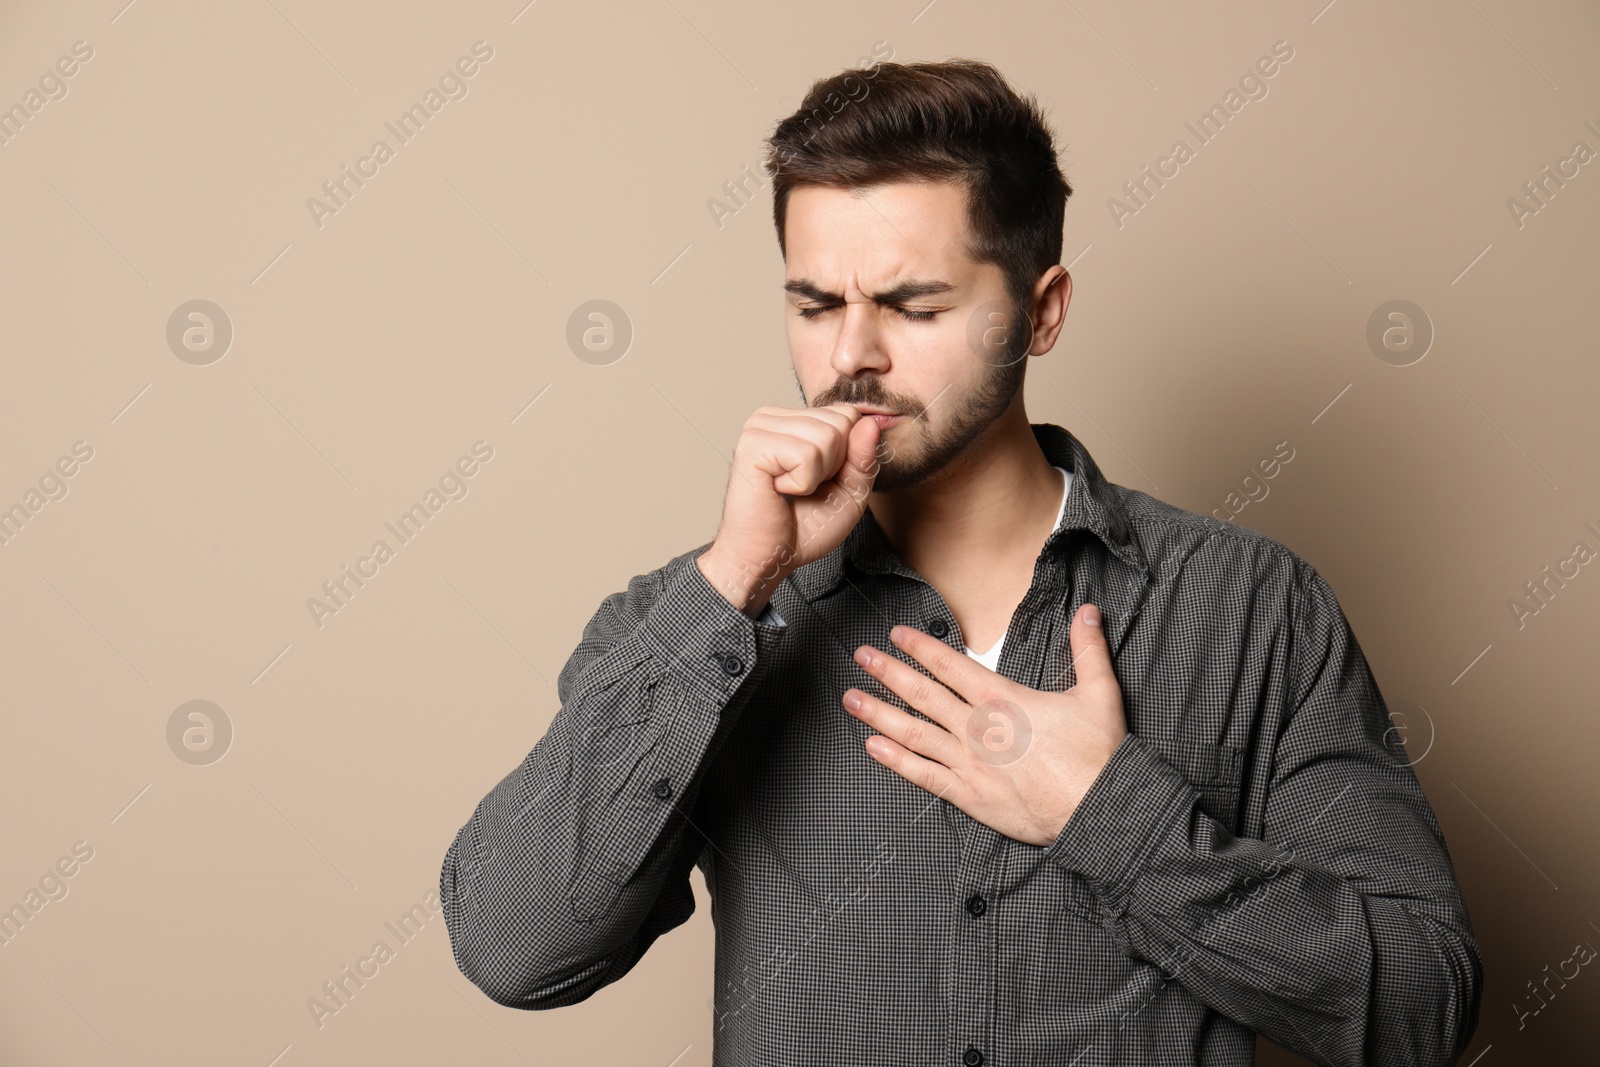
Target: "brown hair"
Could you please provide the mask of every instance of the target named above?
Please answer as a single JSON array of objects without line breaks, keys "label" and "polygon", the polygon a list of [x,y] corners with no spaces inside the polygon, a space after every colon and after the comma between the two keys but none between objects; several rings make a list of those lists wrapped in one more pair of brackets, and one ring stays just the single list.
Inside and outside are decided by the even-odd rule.
[{"label": "brown hair", "polygon": [[800,184],[858,187],[896,181],[962,182],[967,192],[968,255],[975,261],[996,264],[1005,276],[1009,294],[1024,314],[1034,281],[1061,258],[1065,201],[1072,191],[1060,168],[1051,131],[1034,96],[1019,97],[991,64],[977,60],[957,58],[935,63],[876,63],[861,71],[851,70],[815,81],[797,110],[779,123],[768,140],[764,169],[773,181],[773,215],[781,254],[786,255],[784,226],[789,193]]}]

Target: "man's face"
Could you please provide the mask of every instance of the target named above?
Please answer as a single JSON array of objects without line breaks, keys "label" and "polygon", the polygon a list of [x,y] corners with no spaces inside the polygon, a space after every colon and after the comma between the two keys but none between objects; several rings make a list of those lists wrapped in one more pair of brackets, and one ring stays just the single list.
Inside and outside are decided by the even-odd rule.
[{"label": "man's face", "polygon": [[1017,319],[998,266],[971,261],[964,251],[966,201],[963,186],[920,182],[882,185],[860,190],[801,185],[791,193],[786,216],[786,330],[797,386],[809,407],[844,402],[897,413],[903,417],[881,428],[876,492],[917,485],[971,449],[982,432],[1006,409],[1021,382],[1028,342],[1026,319]]}]

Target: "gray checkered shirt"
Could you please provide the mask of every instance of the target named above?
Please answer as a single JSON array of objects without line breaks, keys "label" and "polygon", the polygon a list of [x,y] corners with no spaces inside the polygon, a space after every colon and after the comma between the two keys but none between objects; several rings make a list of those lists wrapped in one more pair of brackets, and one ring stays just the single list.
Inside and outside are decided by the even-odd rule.
[{"label": "gray checkered shirt", "polygon": [[1253,1064],[1256,1031],[1320,1064],[1449,1064],[1476,1028],[1483,967],[1442,834],[1339,602],[1315,568],[1272,538],[1107,482],[1080,441],[1058,425],[1032,426],[1047,459],[1075,472],[1062,518],[1036,560],[1032,583],[1008,628],[997,672],[1029,688],[1056,692],[1074,685],[1068,622],[1085,601],[1099,606],[1130,729],[1055,842],[1042,848],[1006,837],[874,761],[862,745],[872,731],[839,703],[849,686],[907,707],[852,660],[863,643],[929,673],[887,639],[893,623],[919,627],[962,652],[962,634],[940,592],[893,554],[869,510],[838,549],[786,577],[760,620],[742,614],[713,588],[687,552],[603,600],[559,676],[560,709],[530,755],[484,797],[447,850],[439,889],[456,963],[496,1003],[527,1010],[567,1006],[624,977],[654,941],[692,915],[691,868],[704,872],[715,929],[715,1065],[883,1064],[958,1065]]}]

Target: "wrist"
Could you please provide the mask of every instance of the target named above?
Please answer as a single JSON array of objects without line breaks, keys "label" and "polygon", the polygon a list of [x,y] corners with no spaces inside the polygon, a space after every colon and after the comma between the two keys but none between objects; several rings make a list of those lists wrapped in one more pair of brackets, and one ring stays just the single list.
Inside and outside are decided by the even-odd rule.
[{"label": "wrist", "polygon": [[774,591],[785,575],[778,567],[757,568],[743,562],[733,560],[717,550],[714,545],[696,558],[696,564],[708,582],[735,608],[751,618],[756,618],[764,611]]}]

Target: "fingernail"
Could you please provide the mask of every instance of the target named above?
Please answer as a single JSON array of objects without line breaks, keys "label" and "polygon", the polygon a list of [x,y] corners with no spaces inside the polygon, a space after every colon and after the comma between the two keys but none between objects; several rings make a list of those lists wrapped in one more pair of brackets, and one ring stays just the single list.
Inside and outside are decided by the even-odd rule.
[{"label": "fingernail", "polygon": [[865,645],[856,650],[854,657],[858,663],[864,666],[871,666],[873,659],[873,654],[871,649]]},{"label": "fingernail", "polygon": [[851,710],[858,710],[861,704],[861,695],[854,690],[850,690],[844,694],[842,700],[844,705]]},{"label": "fingernail", "polygon": [[1101,623],[1100,613],[1097,607],[1089,604],[1084,613],[1084,621],[1087,625],[1099,627]]}]

